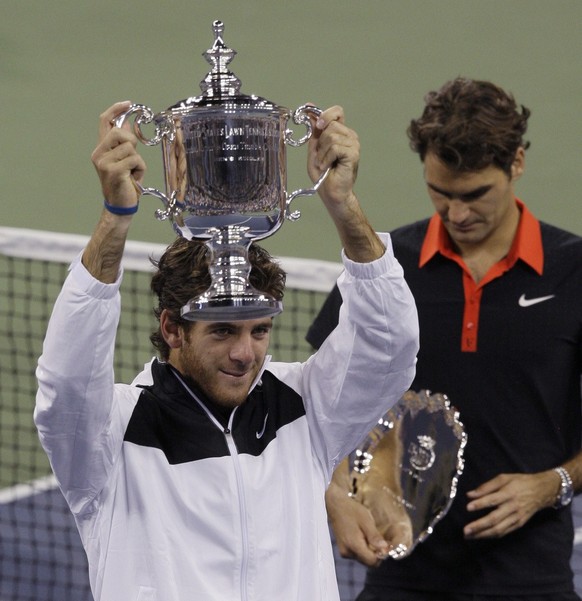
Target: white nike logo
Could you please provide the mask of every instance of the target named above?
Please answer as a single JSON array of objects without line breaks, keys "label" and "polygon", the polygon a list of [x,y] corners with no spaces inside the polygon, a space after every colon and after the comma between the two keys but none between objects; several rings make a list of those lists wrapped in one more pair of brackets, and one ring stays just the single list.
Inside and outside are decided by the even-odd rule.
[{"label": "white nike logo", "polygon": [[550,295],[541,297],[526,299],[525,294],[522,294],[519,299],[518,304],[522,307],[527,307],[546,301],[555,297],[555,295]]},{"label": "white nike logo", "polygon": [[265,432],[268,416],[268,412],[265,417],[263,426],[261,430],[256,432],[256,438],[259,439],[262,437]]}]

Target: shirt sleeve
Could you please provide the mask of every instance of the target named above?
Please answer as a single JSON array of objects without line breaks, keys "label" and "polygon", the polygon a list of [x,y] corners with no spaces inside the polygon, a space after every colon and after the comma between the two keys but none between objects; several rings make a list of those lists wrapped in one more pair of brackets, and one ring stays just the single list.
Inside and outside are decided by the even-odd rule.
[{"label": "shirt sleeve", "polygon": [[284,376],[298,390],[304,399],[315,448],[329,479],[336,464],[355,448],[380,417],[394,405],[411,384],[415,374],[416,357],[419,346],[418,318],[414,299],[404,279],[402,268],[394,256],[389,234],[381,234],[387,250],[380,259],[369,263],[356,263],[343,256],[344,272],[340,275],[337,285],[343,302],[339,311],[338,325],[322,343],[318,351],[293,374],[290,369]]},{"label": "shirt sleeve", "polygon": [[126,399],[128,407],[138,392],[127,386],[114,385],[113,357],[116,332],[120,313],[120,301],[119,288],[122,274],[114,284],[105,284],[93,278],[82,264],[79,257],[73,264],[53,309],[36,371],[38,386],[34,419],[43,445],[60,486],[74,514],[90,510],[90,505],[104,485],[122,444],[124,428],[122,397]]},{"label": "shirt sleeve", "polygon": [[310,326],[306,335],[306,340],[314,349],[318,349],[323,343],[326,338],[337,325],[339,316],[339,312],[342,302],[342,300],[337,283],[331,291],[325,300],[318,314]]}]

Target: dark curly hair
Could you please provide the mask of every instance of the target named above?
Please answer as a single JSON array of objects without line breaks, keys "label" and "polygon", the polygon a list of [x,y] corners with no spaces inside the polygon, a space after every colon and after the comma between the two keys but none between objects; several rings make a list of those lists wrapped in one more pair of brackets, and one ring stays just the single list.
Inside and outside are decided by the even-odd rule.
[{"label": "dark curly hair", "polygon": [[421,118],[412,120],[407,131],[411,148],[420,155],[422,162],[428,152],[433,153],[451,169],[461,172],[478,171],[493,165],[511,176],[511,167],[519,147],[526,149],[531,145],[523,139],[531,111],[522,105],[519,109],[512,95],[490,82],[459,77],[447,83],[437,91],[431,91],[425,97],[425,107]]},{"label": "dark curly hair", "polygon": [[[203,241],[189,240],[179,236],[166,250],[159,260],[149,259],[158,270],[153,274],[150,287],[158,300],[158,306],[153,310],[158,323],[163,310],[168,310],[174,322],[189,328],[193,322],[181,317],[180,310],[191,299],[205,292],[212,285],[209,270],[210,251]],[[278,264],[265,249],[253,243],[249,246],[248,255],[251,266],[249,281],[257,290],[269,294],[279,301],[283,298],[286,274]],[[150,340],[159,353],[161,359],[167,361],[170,350],[159,328],[150,335]]]}]

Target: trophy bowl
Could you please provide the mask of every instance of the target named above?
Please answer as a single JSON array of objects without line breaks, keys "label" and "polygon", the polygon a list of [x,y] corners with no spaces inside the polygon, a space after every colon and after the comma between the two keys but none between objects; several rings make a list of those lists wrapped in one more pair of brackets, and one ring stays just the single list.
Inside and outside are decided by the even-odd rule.
[{"label": "trophy bowl", "polygon": [[[187,239],[204,240],[209,249],[212,284],[209,290],[183,307],[181,316],[194,320],[224,320],[249,319],[280,313],[282,303],[253,288],[249,282],[248,249],[251,243],[274,234],[286,219],[297,220],[300,213],[290,211],[290,204],[296,197],[313,195],[327,175],[326,170],[312,187],[287,193],[286,146],[302,146],[312,135],[311,116],[317,117],[322,111],[316,107],[304,104],[293,112],[258,96],[240,94],[241,81],[226,67],[237,53],[226,46],[222,38],[224,23],[215,20],[213,27],[215,40],[213,46],[203,54],[212,67],[200,84],[201,94],[181,101],[156,115],[147,105],[134,104],[114,121],[120,128],[130,116],[134,115],[133,130],[139,140],[147,146],[162,145],[165,192],[136,184],[142,194],[157,197],[165,206],[155,212],[158,220],[169,220],[177,233]],[[296,141],[287,125],[291,117],[296,124],[306,126],[306,135]],[[156,133],[149,139],[142,130],[144,124],[153,124]]]}]

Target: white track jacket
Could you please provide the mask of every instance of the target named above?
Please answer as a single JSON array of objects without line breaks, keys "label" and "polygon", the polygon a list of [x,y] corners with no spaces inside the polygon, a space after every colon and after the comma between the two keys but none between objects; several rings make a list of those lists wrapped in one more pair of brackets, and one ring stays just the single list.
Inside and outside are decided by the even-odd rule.
[{"label": "white track jacket", "polygon": [[77,259],[54,306],[37,372],[39,387],[34,419],[60,487],[75,518],[88,559],[92,591],[96,601],[337,601],[339,597],[324,501],[325,491],[335,466],[349,453],[409,386],[413,378],[418,342],[418,325],[415,304],[391,249],[389,236],[383,236],[388,248],[382,259],[361,265],[344,258],[345,271],[338,280],[344,302],[338,328],[307,362],[287,364],[267,361],[246,402],[232,412],[227,429],[220,425],[171,366],[154,359],[131,384],[114,384],[113,350],[120,309],[119,282],[107,285],[93,279]]}]

